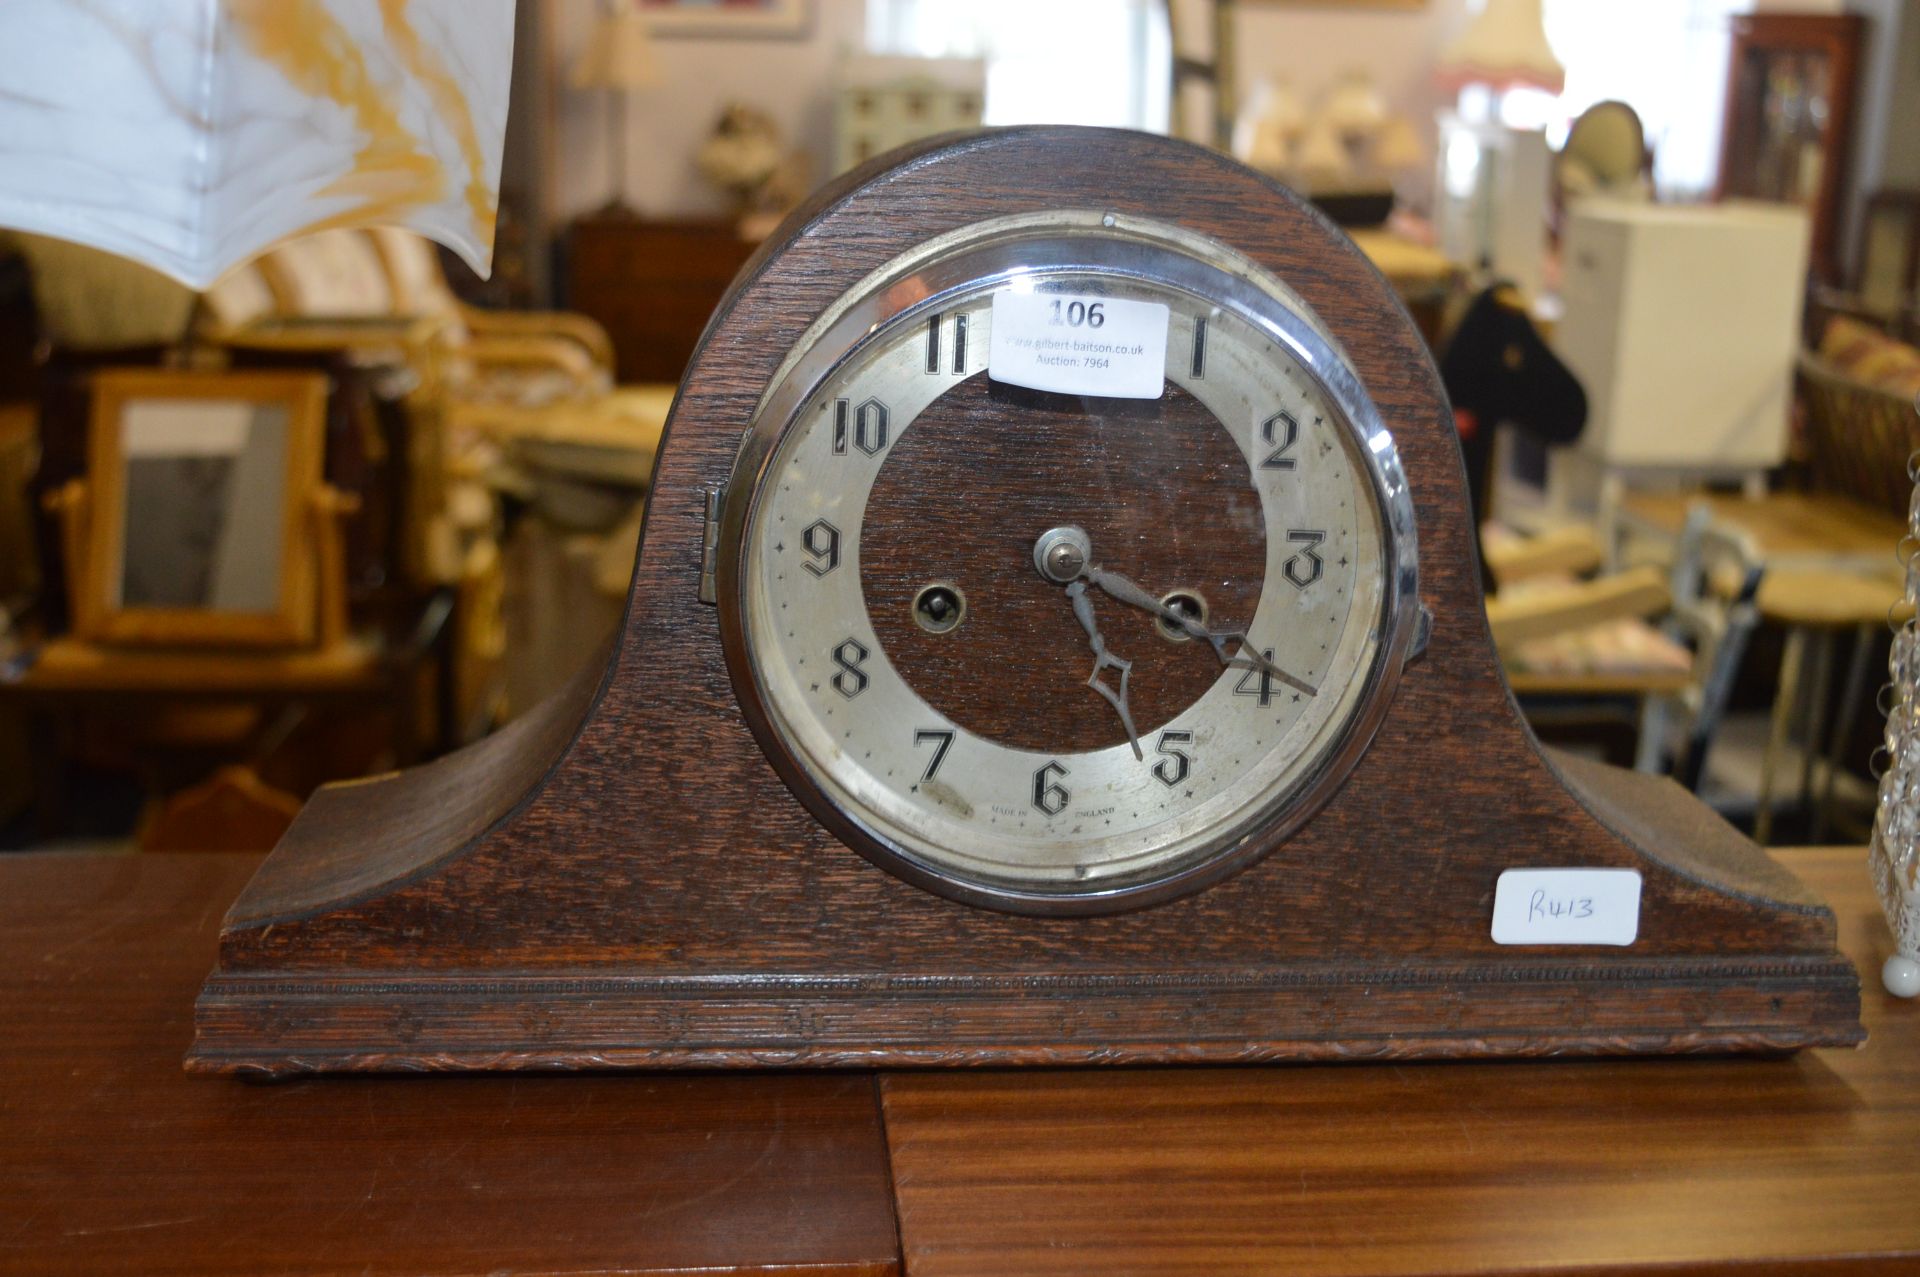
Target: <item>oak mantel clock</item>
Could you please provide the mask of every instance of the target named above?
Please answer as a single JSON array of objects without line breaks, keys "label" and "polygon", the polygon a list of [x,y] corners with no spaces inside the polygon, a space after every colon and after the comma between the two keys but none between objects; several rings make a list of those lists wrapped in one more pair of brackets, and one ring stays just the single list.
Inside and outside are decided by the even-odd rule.
[{"label": "oak mantel clock", "polygon": [[1486,632],[1453,420],[1419,337],[1382,279],[1344,237],[1292,195],[1225,159],[1176,142],[1119,132],[1023,128],[937,142],[855,173],[789,220],[737,279],[687,372],[669,422],[624,624],[606,664],[490,740],[414,772],[320,792],[228,915],[188,1063],[215,1071],[1231,1061],[1329,1057],[1766,1050],[1859,1041],[1857,977],[1834,949],[1834,918],[1789,875],[1674,785],[1540,752],[1508,696]]}]

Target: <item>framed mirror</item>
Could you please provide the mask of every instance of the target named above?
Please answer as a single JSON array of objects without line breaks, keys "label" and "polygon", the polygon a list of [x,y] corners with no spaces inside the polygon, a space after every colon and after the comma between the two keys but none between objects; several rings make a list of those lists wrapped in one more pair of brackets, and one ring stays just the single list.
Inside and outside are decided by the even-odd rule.
[{"label": "framed mirror", "polygon": [[295,646],[313,641],[315,630],[315,576],[312,529],[322,464],[326,378],[309,373],[113,370],[95,378],[89,446],[88,518],[73,583],[75,633],[84,639],[125,643]]},{"label": "framed mirror", "polygon": [[1854,290],[1862,304],[1873,313],[1896,316],[1920,303],[1920,189],[1878,191],[1869,196],[1864,210]]}]

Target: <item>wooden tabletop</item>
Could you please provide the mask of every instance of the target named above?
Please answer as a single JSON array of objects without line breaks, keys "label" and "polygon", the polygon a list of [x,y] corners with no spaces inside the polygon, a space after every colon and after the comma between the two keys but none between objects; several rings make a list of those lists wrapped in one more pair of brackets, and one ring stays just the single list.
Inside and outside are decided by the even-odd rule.
[{"label": "wooden tabletop", "polygon": [[1825,1272],[1920,1273],[1920,1008],[1885,996],[1877,972],[1892,944],[1870,891],[1862,850],[1784,851],[1780,856],[1837,908],[1842,948],[1865,973],[1863,1017],[1873,1037],[1860,1051],[1811,1051],[1792,1058],[1403,1064],[1271,1069],[884,1076],[882,1092],[909,1274],[1512,1274],[1545,1272],[1703,1274],[1741,1263],[1746,1277]]},{"label": "wooden tabletop", "polygon": [[895,1272],[959,1274],[1660,1274],[1916,1273],[1920,1264],[1920,1007],[1884,996],[1876,973],[1890,946],[1858,848],[1779,853],[1837,908],[1842,947],[1865,973],[1866,1048],[1769,1059],[1378,1064],[1284,1068],[961,1073],[323,1079],[265,1087],[181,1073],[193,992],[210,964],[217,921],[256,861],[222,856],[0,855],[0,1274],[424,1273]]},{"label": "wooden tabletop", "polygon": [[1692,506],[1704,503],[1710,510],[1713,523],[1747,540],[1755,557],[1772,569],[1795,568],[1854,571],[1896,577],[1902,572],[1896,549],[1908,529],[1899,517],[1832,494],[1779,492],[1756,499],[1736,494],[1653,494],[1629,492],[1620,500],[1623,517],[1663,536],[1677,537]]},{"label": "wooden tabletop", "polygon": [[0,1274],[349,1274],[622,1273],[806,1269],[810,1277],[897,1272],[897,1248],[873,1078],[865,1075],[497,1077],[336,1079],[267,1086],[184,1074],[193,996],[213,962],[215,927],[258,861],[247,855],[0,855],[0,1239]]}]

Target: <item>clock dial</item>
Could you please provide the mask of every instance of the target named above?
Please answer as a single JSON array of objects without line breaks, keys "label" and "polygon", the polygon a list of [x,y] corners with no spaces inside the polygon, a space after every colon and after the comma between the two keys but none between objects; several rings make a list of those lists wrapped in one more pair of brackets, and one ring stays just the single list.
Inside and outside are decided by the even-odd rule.
[{"label": "clock dial", "polygon": [[[974,902],[1026,910],[1087,911],[1133,905],[1202,884],[1276,841],[1324,798],[1363,745],[1404,652],[1413,549],[1389,439],[1300,304],[1245,262],[1219,263],[1218,249],[1104,224],[1068,240],[992,235],[987,248],[959,249],[858,294],[809,335],[760,412],[751,501],[738,525],[735,579],[754,718],[796,791],[858,849],[912,880]],[[1064,301],[1150,302],[1166,309],[1163,384],[1152,399],[1065,395],[1010,385],[989,373],[996,293],[1011,289]]]}]

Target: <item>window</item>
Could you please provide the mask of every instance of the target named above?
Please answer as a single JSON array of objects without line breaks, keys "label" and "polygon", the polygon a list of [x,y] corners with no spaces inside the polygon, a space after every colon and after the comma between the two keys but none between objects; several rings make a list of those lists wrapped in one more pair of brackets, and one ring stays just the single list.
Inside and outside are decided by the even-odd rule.
[{"label": "window", "polygon": [[1654,184],[1663,198],[1699,198],[1711,190],[1717,174],[1730,39],[1729,16],[1752,6],[1745,0],[1545,0],[1545,32],[1566,69],[1566,83],[1557,106],[1566,118],[1548,131],[1550,143],[1564,142],[1566,123],[1592,104],[1612,98],[1629,104],[1640,116],[1655,157]]},{"label": "window", "polygon": [[962,6],[947,0],[868,0],[867,47],[874,54],[982,58],[986,64],[985,124],[1055,123],[1118,126],[1164,132],[1168,125],[1171,45],[1164,5],[1153,0],[973,0]]}]

